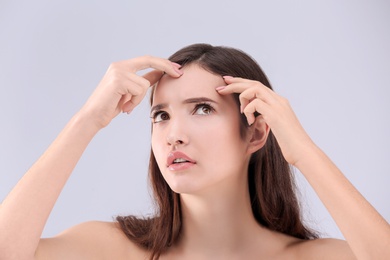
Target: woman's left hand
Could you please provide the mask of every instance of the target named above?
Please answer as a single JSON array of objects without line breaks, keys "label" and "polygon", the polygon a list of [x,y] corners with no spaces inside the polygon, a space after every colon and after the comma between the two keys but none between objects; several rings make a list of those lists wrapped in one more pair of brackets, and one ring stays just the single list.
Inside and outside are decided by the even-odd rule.
[{"label": "woman's left hand", "polygon": [[[296,165],[299,160],[304,157],[307,150],[313,143],[301,125],[291,107],[287,99],[278,95],[275,92],[258,81],[245,79],[236,77],[225,76],[224,79],[227,84],[224,88],[220,87],[216,89],[220,94],[225,95],[235,93],[240,93],[241,112],[245,114],[249,125],[262,118],[271,129],[277,140],[282,150],[285,159],[292,165]],[[257,112],[260,114],[256,119],[254,113]]]},{"label": "woman's left hand", "polygon": [[[343,255],[342,259],[348,258],[367,259],[390,259],[390,227],[386,220],[379,214],[345,177],[337,167],[311,140],[299,122],[288,101],[257,81],[231,77],[224,77],[227,87],[217,87],[218,92],[223,95],[234,93],[240,93],[240,101],[242,110],[251,124],[260,119],[269,125],[279,144],[286,160],[291,164],[297,167],[306,178],[332,216],[348,243],[341,244],[336,240],[327,240],[325,245],[322,240],[316,240],[321,246],[324,255],[329,254],[331,260]],[[255,119],[254,112],[262,114]]]}]

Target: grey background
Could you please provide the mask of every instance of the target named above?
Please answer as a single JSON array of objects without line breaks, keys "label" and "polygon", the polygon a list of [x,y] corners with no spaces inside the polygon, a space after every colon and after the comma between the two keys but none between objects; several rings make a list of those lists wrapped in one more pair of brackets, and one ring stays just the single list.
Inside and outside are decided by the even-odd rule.
[{"label": "grey background", "polygon": [[[277,92],[289,99],[303,125],[315,141],[334,161],[351,181],[386,219],[390,221],[389,190],[390,174],[389,154],[390,140],[389,136],[390,36],[390,5],[388,1],[216,1],[136,1],[114,0],[106,1],[46,0],[22,1],[0,0],[0,201],[4,198],[25,172],[48,146],[71,117],[83,104],[98,83],[111,62],[147,54],[166,57],[178,49],[192,43],[203,42],[240,48],[253,56],[265,70]],[[90,220],[110,220],[117,214],[149,214],[152,210],[146,178],[150,140],[149,107],[144,101],[131,115],[120,115],[92,141],[66,186],[51,215],[43,235],[50,236],[78,223]],[[342,237],[330,216],[313,191],[297,171],[306,221],[313,227],[331,237]]]}]

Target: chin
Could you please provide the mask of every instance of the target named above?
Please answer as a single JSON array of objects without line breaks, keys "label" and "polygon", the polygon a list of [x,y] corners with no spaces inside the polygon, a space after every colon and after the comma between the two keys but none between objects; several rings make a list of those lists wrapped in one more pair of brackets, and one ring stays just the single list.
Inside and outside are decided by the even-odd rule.
[{"label": "chin", "polygon": [[171,183],[173,182],[168,182],[168,184],[172,191],[179,194],[186,194],[197,193],[195,192],[199,190],[199,187],[194,187],[194,183],[181,183],[177,182]]}]

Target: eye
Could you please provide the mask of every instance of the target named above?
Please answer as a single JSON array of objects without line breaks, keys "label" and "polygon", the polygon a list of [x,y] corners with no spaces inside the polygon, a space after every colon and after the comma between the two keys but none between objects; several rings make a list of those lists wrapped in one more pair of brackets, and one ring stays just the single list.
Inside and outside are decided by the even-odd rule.
[{"label": "eye", "polygon": [[151,116],[153,123],[157,123],[167,120],[169,120],[169,114],[167,112],[163,111],[157,111]]},{"label": "eye", "polygon": [[194,110],[194,114],[201,115],[207,115],[211,114],[214,110],[214,109],[210,104],[202,103],[203,104],[198,104],[196,105]]}]

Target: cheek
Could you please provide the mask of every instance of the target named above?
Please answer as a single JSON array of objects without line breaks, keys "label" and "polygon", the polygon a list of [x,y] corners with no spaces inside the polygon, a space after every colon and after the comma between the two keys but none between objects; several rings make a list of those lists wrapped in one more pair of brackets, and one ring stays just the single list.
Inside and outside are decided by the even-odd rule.
[{"label": "cheek", "polygon": [[210,156],[214,156],[220,158],[227,157],[231,158],[235,153],[240,153],[244,146],[244,142],[242,138],[241,138],[239,126],[234,120],[229,119],[228,121],[226,117],[225,120],[214,121],[210,127],[204,127],[204,129],[200,123],[196,129],[198,136],[197,140],[201,140],[203,151],[208,153]]},{"label": "cheek", "polygon": [[219,134],[207,140],[207,144],[209,152],[210,153],[226,161],[233,159],[237,153],[241,154],[242,149],[243,150],[244,146],[243,142],[240,137],[239,133],[236,133],[236,131],[232,131],[227,129],[219,132]]}]

